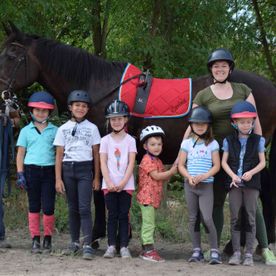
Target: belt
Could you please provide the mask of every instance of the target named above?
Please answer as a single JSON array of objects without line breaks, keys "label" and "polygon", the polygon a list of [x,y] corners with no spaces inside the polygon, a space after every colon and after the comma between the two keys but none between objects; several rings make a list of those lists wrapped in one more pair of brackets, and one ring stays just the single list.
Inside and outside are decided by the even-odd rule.
[{"label": "belt", "polygon": [[92,161],[63,161],[62,164],[65,165],[77,166],[80,165],[78,166],[83,165],[92,165]]},{"label": "belt", "polygon": [[25,164],[24,166],[31,168],[38,169],[45,169],[54,168],[55,166],[56,165],[41,166],[30,164]]}]

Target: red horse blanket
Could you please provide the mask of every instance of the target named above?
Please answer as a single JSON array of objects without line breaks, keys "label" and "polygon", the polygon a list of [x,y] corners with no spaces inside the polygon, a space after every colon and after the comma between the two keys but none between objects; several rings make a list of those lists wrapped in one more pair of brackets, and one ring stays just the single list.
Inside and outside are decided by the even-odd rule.
[{"label": "red horse blanket", "polygon": [[[186,115],[190,111],[192,98],[191,95],[191,78],[177,79],[166,79],[152,78],[152,83],[146,107],[144,114],[140,114],[133,111],[134,107],[137,89],[139,82],[139,78],[135,78],[121,85],[119,92],[119,99],[127,103],[130,109],[132,116],[148,118],[166,118],[181,117]],[[141,73],[140,69],[139,69],[131,64],[128,64],[121,79],[121,83],[122,83],[132,77]]]}]

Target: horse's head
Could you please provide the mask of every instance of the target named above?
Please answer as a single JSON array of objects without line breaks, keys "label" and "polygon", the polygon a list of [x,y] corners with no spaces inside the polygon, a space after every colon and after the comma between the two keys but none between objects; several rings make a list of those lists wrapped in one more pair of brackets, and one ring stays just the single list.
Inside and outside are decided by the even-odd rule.
[{"label": "horse's head", "polygon": [[36,61],[34,56],[32,52],[34,46],[33,44],[33,40],[30,36],[26,35],[18,30],[16,26],[11,23],[8,25],[4,25],[4,27],[7,37],[5,41],[2,46],[2,50],[0,56],[0,92],[3,100],[6,100],[12,97],[12,92],[16,91],[33,83],[37,79],[39,72],[39,65]]}]

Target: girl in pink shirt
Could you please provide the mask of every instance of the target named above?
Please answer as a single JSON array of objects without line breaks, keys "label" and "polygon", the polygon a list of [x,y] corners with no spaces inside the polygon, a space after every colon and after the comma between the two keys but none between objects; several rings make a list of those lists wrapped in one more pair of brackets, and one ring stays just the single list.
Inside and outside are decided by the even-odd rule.
[{"label": "girl in pink shirt", "polygon": [[100,160],[103,179],[102,188],[105,195],[105,201],[108,212],[108,221],[107,225],[108,239],[108,247],[104,255],[105,258],[114,258],[116,251],[116,244],[117,232],[118,232],[120,243],[120,254],[122,258],[130,258],[131,256],[128,248],[129,236],[129,229],[128,216],[131,204],[132,193],[134,190],[134,180],[133,171],[135,163],[135,159],[137,151],[135,139],[125,132],[125,128],[129,117],[129,110],[127,105],[123,101],[115,100],[107,106],[105,112],[105,116],[112,129],[111,133],[102,138],[100,146]]}]

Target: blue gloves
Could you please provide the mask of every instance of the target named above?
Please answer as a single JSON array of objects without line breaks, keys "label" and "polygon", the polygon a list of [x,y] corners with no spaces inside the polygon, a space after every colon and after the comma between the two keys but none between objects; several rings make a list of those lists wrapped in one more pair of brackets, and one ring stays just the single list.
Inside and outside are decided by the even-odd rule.
[{"label": "blue gloves", "polygon": [[17,175],[17,179],[16,183],[19,188],[22,189],[23,189],[27,190],[27,186],[26,179],[24,175],[24,172],[18,172]]}]

